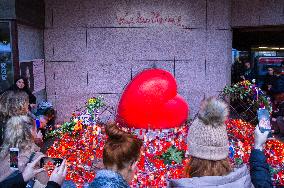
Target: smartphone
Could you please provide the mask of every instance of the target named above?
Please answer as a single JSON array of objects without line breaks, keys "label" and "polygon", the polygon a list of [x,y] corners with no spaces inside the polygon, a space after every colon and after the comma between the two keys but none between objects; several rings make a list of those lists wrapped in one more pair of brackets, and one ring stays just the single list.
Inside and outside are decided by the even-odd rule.
[{"label": "smartphone", "polygon": [[10,154],[10,168],[13,169],[17,170],[18,168],[18,159],[19,149],[17,148],[9,148]]},{"label": "smartphone", "polygon": [[44,157],[42,158],[41,158],[40,162],[40,166],[41,168],[45,168],[45,170],[50,171],[48,170],[53,170],[56,166],[60,166],[63,161],[64,160],[60,158]]},{"label": "smartphone", "polygon": [[266,109],[259,109],[257,112],[258,116],[259,126],[259,128],[262,133],[266,131],[272,132],[271,131],[270,118],[269,111]]}]

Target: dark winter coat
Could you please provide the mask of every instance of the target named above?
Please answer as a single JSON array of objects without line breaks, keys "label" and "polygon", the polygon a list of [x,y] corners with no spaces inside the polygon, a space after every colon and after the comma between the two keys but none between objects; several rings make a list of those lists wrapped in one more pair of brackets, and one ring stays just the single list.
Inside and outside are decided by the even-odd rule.
[{"label": "dark winter coat", "polygon": [[[11,178],[9,178],[1,182],[0,183],[0,188],[25,188],[27,184],[27,182],[25,182],[21,173],[18,173],[17,175]],[[60,188],[61,186],[55,182],[51,181],[50,181],[46,184],[48,185],[44,188]]]},{"label": "dark winter coat", "polygon": [[267,85],[273,85],[274,81],[278,78],[274,75],[271,75],[267,74],[264,79],[264,84]]},{"label": "dark winter coat", "polygon": [[273,187],[271,177],[269,171],[269,167],[266,161],[266,158],[263,152],[264,151],[256,150],[258,149],[253,149],[251,153],[249,161],[250,163],[250,168],[251,180],[255,188],[271,188]]},{"label": "dark winter coat", "polygon": [[277,116],[276,122],[272,122],[272,127],[275,132],[273,133],[277,134],[277,137],[278,135],[281,139],[281,141],[283,137],[284,139],[284,121],[283,116],[279,116],[278,118]]},{"label": "dark winter coat", "polygon": [[253,79],[256,79],[256,76],[253,69],[245,69],[243,73],[243,75],[245,78],[245,80],[249,80],[251,83]]},{"label": "dark winter coat", "polygon": [[272,86],[271,90],[270,90],[273,94],[277,94],[282,93],[284,92],[284,75],[280,75],[276,80]]},{"label": "dark winter coat", "polygon": [[273,85],[277,78],[275,75],[271,75],[267,74],[264,79],[264,83],[262,87],[263,90],[268,91],[268,85],[272,85],[271,86]]}]

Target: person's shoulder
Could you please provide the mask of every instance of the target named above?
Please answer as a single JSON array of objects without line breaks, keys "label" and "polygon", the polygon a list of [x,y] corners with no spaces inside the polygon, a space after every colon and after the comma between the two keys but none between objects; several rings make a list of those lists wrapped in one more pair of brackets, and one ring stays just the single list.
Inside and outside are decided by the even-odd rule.
[{"label": "person's shoulder", "polygon": [[89,187],[92,188],[116,188],[117,186],[116,182],[113,181],[107,178],[106,178],[98,177],[100,178],[95,178],[93,182],[91,183]]},{"label": "person's shoulder", "polygon": [[92,188],[129,188],[129,187],[126,183],[121,180],[117,178],[115,178],[101,177],[103,176],[95,178],[93,182],[91,183],[89,187]]}]

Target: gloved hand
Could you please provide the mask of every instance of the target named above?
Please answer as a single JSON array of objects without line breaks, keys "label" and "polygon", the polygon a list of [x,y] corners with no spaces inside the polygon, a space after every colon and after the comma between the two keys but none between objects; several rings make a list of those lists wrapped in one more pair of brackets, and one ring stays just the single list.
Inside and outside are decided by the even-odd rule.
[{"label": "gloved hand", "polygon": [[265,143],[267,140],[267,139],[269,132],[267,131],[266,130],[263,134],[260,130],[258,125],[257,125],[254,132],[254,141],[255,139],[254,149],[258,149],[262,151],[263,149],[263,147]]}]

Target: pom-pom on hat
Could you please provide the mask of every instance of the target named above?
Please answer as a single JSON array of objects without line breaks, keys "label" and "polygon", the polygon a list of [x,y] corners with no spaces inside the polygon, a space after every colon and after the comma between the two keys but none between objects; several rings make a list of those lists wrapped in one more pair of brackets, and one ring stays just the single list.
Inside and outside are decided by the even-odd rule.
[{"label": "pom-pom on hat", "polygon": [[225,122],[229,113],[227,104],[220,100],[213,97],[206,99],[202,102],[198,116],[193,122],[189,129],[188,137],[189,153],[190,155],[201,159],[214,160],[221,160],[227,158],[229,151],[229,144],[227,132]]}]

